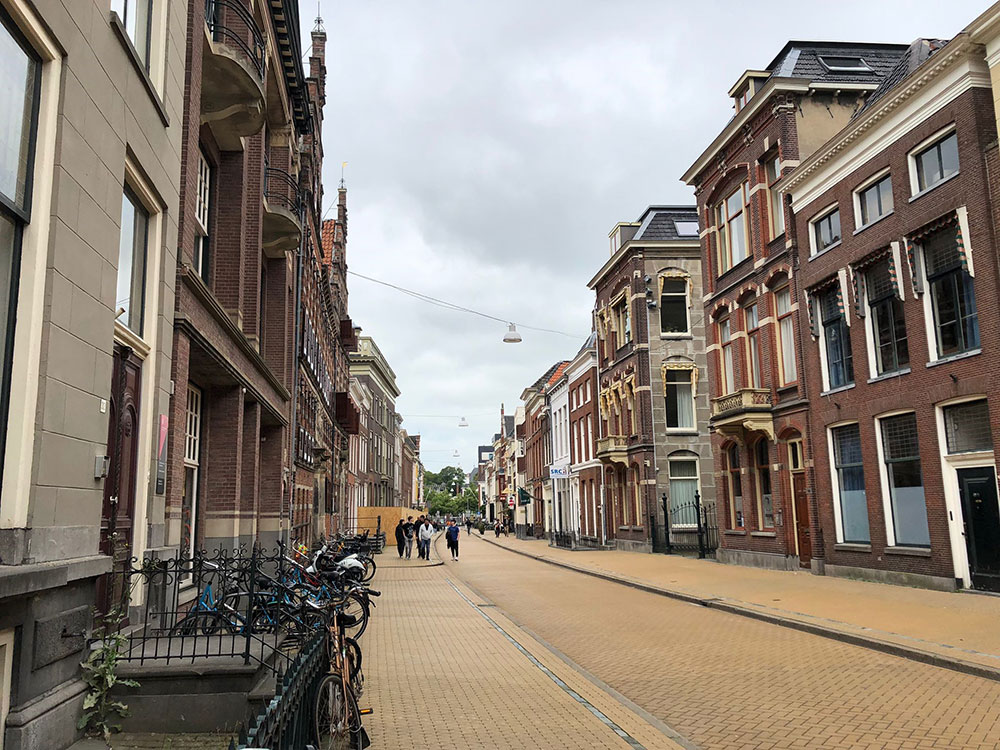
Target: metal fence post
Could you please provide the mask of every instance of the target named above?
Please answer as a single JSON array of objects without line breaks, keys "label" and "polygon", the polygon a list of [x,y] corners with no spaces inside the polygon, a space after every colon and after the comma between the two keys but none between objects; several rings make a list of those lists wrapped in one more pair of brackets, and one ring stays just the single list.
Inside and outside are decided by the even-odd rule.
[{"label": "metal fence post", "polygon": [[670,535],[671,525],[668,507],[668,500],[665,492],[662,495],[662,503],[664,515],[664,522],[665,548],[666,554],[672,554],[673,550]]},{"label": "metal fence post", "polygon": [[252,632],[254,596],[256,582],[257,558],[258,549],[256,543],[254,543],[251,552],[247,586],[248,591],[246,612],[246,616],[243,626],[245,643],[243,656],[245,665],[249,665],[251,653],[251,640]]},{"label": "metal fence post", "polygon": [[706,556],[705,530],[702,518],[702,507],[700,501],[700,492],[696,490],[694,495],[696,516],[697,520],[698,554],[699,559],[704,559]]},{"label": "metal fence post", "polygon": [[657,527],[655,513],[650,513],[649,520],[650,518],[651,540],[651,548],[654,553],[659,551],[657,537]]}]

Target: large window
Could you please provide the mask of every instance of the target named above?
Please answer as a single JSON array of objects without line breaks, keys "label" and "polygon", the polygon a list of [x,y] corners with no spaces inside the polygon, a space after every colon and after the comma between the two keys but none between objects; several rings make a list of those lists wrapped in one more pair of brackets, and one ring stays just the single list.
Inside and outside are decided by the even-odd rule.
[{"label": "large window", "polygon": [[726,465],[728,482],[729,520],[731,529],[740,529],[744,528],[743,498],[740,463],[739,446],[733,443],[726,452]]},{"label": "large window", "polygon": [[930,290],[938,358],[962,353],[979,347],[980,342],[976,302],[973,281],[965,265],[958,239],[958,224],[954,223],[933,233],[922,241],[923,257],[927,280]]},{"label": "large window", "polygon": [[952,132],[928,147],[914,154],[912,158],[915,171],[916,192],[922,192],[934,186],[955,174],[959,171],[959,158],[956,133]]},{"label": "large window", "polygon": [[894,207],[891,180],[891,175],[887,174],[872,184],[858,191],[857,195],[859,214],[859,226],[863,227],[892,212]]},{"label": "large window", "polygon": [[187,394],[185,436],[184,467],[185,472],[181,512],[181,554],[193,557],[196,547],[196,536],[200,457],[201,417],[202,394],[198,388],[189,384]]},{"label": "large window", "polygon": [[748,256],[746,235],[745,212],[745,184],[741,184],[738,188],[716,207],[716,223],[718,230],[719,260],[719,267],[720,273],[724,273],[742,261]]},{"label": "large window", "polygon": [[785,385],[797,381],[795,350],[794,320],[790,287],[787,283],[774,291],[775,305],[778,322],[778,339],[780,351],[781,383]]},{"label": "large window", "polygon": [[732,393],[736,388],[735,382],[734,351],[731,335],[731,320],[727,317],[719,321],[718,328],[721,351],[722,366],[720,370],[721,390],[722,394]]},{"label": "large window", "polygon": [[831,429],[833,463],[838,495],[842,541],[849,543],[870,543],[870,534],[859,426],[855,423]]},{"label": "large window", "polygon": [[681,278],[661,278],[662,288],[660,302],[660,311],[661,333],[670,334],[687,333],[689,329],[688,312],[689,303],[688,298],[688,280]]},{"label": "large window", "polygon": [[667,369],[665,374],[666,425],[668,429],[695,429],[694,404],[692,381],[693,369]]},{"label": "large window", "polygon": [[993,451],[993,444],[987,399],[981,399],[947,406],[943,409],[947,447],[947,453],[952,454],[986,451]]},{"label": "large window", "polygon": [[768,186],[771,227],[771,239],[777,238],[785,232],[784,210],[780,194],[775,187],[777,182],[781,179],[781,166],[779,157],[776,155],[766,161],[765,167]]},{"label": "large window", "polygon": [[841,230],[839,209],[835,209],[812,222],[813,253],[820,253],[839,243],[841,239]]},{"label": "large window", "polygon": [[895,544],[907,546],[929,546],[930,542],[918,444],[915,413],[908,413],[880,419],[883,455],[890,498]]},{"label": "large window", "polygon": [[755,468],[758,503],[757,509],[758,515],[758,522],[761,529],[773,529],[775,525],[774,510],[768,443],[766,439],[762,438],[756,444],[754,448]]},{"label": "large window", "polygon": [[748,386],[754,388],[761,388],[760,330],[759,325],[758,305],[755,301],[744,305],[744,314],[745,330],[747,334],[747,344]]},{"label": "large window", "polygon": [[628,292],[627,289],[625,295],[614,307],[614,313],[618,339],[615,347],[620,348],[631,342],[631,325]]},{"label": "large window", "polygon": [[196,200],[196,226],[194,252],[194,269],[204,280],[208,282],[210,257],[210,201],[212,182],[212,167],[199,149],[198,178]]},{"label": "large window", "polygon": [[150,48],[153,0],[112,0],[112,8],[119,16],[126,31],[147,72],[150,66]]},{"label": "large window", "polygon": [[30,219],[34,159],[41,74],[40,60],[15,29],[7,24],[7,17],[0,7],[0,78],[4,82],[0,89],[0,446],[5,438],[10,380],[10,369],[14,336],[17,283],[20,267],[21,243],[23,231]]},{"label": "large window", "polygon": [[828,389],[838,388],[854,382],[853,363],[850,336],[838,289],[834,288],[820,295],[819,304],[823,334]]},{"label": "large window", "polygon": [[145,278],[148,237],[149,214],[127,186],[123,192],[116,304],[118,313],[117,319],[138,335],[143,335],[143,319],[145,299]]},{"label": "large window", "polygon": [[905,368],[909,362],[907,335],[902,303],[898,295],[890,273],[890,258],[885,258],[872,266],[865,274],[865,284],[871,316],[871,330],[874,342],[876,372],[880,375]]},{"label": "large window", "polygon": [[697,525],[697,510],[695,502],[695,495],[698,490],[698,463],[696,458],[671,458],[669,460],[670,523],[672,527],[692,527]]}]

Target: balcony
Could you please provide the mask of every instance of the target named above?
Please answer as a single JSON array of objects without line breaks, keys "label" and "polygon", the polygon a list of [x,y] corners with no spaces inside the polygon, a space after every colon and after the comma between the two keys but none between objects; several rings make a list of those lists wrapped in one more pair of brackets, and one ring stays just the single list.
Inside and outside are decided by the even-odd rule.
[{"label": "balcony", "polygon": [[206,0],[205,13],[206,22],[203,48],[201,110],[202,119],[211,129],[222,150],[238,150],[241,146],[241,138],[255,134],[262,128],[265,120],[264,72],[265,64],[265,49],[263,33],[243,0]]},{"label": "balcony", "polygon": [[772,414],[773,402],[770,389],[750,388],[743,388],[727,395],[712,399],[712,414],[711,421],[714,428],[722,434],[741,438],[750,432],[764,432],[772,441],[775,440]]},{"label": "balcony", "polygon": [[598,439],[597,446],[597,456],[603,463],[619,463],[623,465],[627,465],[627,437],[619,435],[612,435]]},{"label": "balcony", "polygon": [[302,228],[299,217],[300,211],[300,194],[296,179],[284,170],[267,167],[263,200],[262,235],[262,247],[265,255],[270,258],[282,258],[286,251],[295,249],[299,245],[302,235]]}]

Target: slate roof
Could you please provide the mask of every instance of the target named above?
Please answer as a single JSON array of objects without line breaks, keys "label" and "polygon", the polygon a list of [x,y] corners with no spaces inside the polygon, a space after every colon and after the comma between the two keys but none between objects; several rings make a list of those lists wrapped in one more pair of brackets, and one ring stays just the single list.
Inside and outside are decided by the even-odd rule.
[{"label": "slate roof", "polygon": [[675,222],[691,222],[698,223],[698,214],[696,206],[650,206],[638,220],[641,225],[632,239],[633,242],[640,241],[653,241],[690,240],[699,238],[697,234],[692,235],[688,234],[684,235],[678,233]]},{"label": "slate roof", "polygon": [[897,60],[896,64],[882,81],[878,88],[871,93],[864,104],[854,116],[855,118],[870,108],[880,99],[904,80],[932,55],[947,44],[948,40],[920,38],[909,45],[905,53]]},{"label": "slate roof", "polygon": [[[773,77],[802,78],[815,82],[877,82],[892,71],[908,47],[904,44],[860,43],[855,42],[789,41],[766,68]],[[872,72],[851,72],[829,71],[818,58],[826,56],[841,57],[860,57],[871,68]]]},{"label": "slate roof", "polygon": [[504,431],[506,437],[512,437],[514,434],[515,420],[515,416],[504,416]]}]

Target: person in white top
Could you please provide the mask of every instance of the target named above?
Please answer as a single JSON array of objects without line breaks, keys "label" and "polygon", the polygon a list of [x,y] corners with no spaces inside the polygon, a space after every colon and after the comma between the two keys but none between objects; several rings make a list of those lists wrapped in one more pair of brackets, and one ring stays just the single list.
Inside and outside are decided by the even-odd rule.
[{"label": "person in white top", "polygon": [[430,542],[434,534],[434,528],[429,519],[425,519],[423,524],[419,528],[419,543],[422,548],[422,557],[427,560],[429,560],[429,552]]}]

